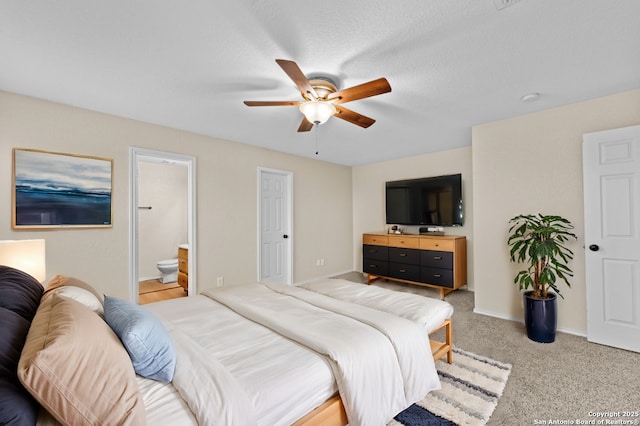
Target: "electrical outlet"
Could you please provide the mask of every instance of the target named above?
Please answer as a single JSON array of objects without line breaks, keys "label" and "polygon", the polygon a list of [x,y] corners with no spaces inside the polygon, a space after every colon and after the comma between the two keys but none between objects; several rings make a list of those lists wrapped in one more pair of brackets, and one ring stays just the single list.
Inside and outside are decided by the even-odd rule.
[{"label": "electrical outlet", "polygon": [[222,277],[217,277],[217,284],[216,282],[217,287],[222,287],[224,284],[224,278]]}]

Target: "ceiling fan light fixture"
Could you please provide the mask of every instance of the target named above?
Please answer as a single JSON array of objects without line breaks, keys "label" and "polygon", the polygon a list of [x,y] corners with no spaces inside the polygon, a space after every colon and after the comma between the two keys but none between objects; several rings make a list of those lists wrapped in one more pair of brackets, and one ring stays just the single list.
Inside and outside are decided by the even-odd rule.
[{"label": "ceiling fan light fixture", "polygon": [[312,77],[306,77],[294,61],[282,59],[276,59],[277,63],[294,83],[304,100],[300,101],[244,101],[244,104],[250,107],[275,106],[298,106],[304,117],[301,121],[297,132],[309,132],[315,125],[323,124],[333,115],[340,119],[366,129],[374,124],[375,120],[344,107],[342,104],[391,92],[391,87],[386,78],[380,78],[354,86],[337,90],[335,80],[324,75],[319,75]]},{"label": "ceiling fan light fixture", "polygon": [[306,118],[310,123],[319,124],[323,124],[332,116],[336,113],[336,109],[334,105],[328,102],[320,101],[308,101],[300,104],[299,108]]}]

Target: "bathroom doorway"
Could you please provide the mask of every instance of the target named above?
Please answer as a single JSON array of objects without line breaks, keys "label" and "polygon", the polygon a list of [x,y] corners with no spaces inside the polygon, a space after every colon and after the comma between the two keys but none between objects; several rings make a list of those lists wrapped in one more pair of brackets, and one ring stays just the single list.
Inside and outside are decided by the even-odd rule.
[{"label": "bathroom doorway", "polygon": [[130,299],[139,303],[147,303],[196,294],[195,238],[195,157],[131,147],[130,152]]}]

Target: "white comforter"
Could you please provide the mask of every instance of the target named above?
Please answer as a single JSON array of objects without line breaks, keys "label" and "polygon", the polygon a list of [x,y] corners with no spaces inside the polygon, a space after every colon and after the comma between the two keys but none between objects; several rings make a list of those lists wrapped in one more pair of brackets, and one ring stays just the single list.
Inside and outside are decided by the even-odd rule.
[{"label": "white comforter", "polygon": [[451,318],[453,314],[453,306],[447,302],[411,293],[396,291],[376,286],[356,283],[342,279],[323,279],[301,285],[302,288],[329,296],[333,298],[359,304],[400,316],[419,323],[429,332],[440,326],[444,320]]},{"label": "white comforter", "polygon": [[172,333],[176,348],[178,363],[177,361],[173,382],[174,386],[187,402],[192,411],[196,416],[199,425],[256,425],[257,421],[251,400],[234,377],[224,367],[218,360],[208,355],[203,349],[187,335],[182,333],[178,330],[174,329]]},{"label": "white comforter", "polygon": [[[184,421],[172,421],[167,416],[166,421],[156,422],[157,416],[148,417],[149,424],[198,424],[202,425],[233,424],[250,425],[253,418],[257,418],[257,424],[267,426],[288,426],[336,393],[337,387],[328,363],[323,357],[280,335],[256,323],[246,319],[209,297],[199,295],[193,297],[177,299],[146,305],[152,311],[163,321],[175,340],[178,360],[172,389],[180,388],[180,392],[175,392],[188,406],[189,415],[197,418],[191,423]],[[235,380],[250,402],[243,396],[237,397],[228,394],[220,380]],[[233,377],[219,377],[215,370],[218,366],[221,374]],[[159,398],[145,397],[145,403]],[[224,396],[219,396],[219,389],[224,390]],[[159,413],[164,421],[166,413]],[[235,419],[234,423],[221,419]],[[166,406],[165,399],[161,399],[162,405]],[[217,419],[207,423],[206,419]]]},{"label": "white comforter", "polygon": [[[323,295],[288,286],[251,284],[207,291],[203,293],[249,319],[257,322],[293,340],[326,357],[332,368],[351,425],[385,425],[396,414],[440,386],[428,343],[423,330],[415,323],[384,312],[358,305],[333,299]],[[233,410],[244,410],[240,407]]]}]

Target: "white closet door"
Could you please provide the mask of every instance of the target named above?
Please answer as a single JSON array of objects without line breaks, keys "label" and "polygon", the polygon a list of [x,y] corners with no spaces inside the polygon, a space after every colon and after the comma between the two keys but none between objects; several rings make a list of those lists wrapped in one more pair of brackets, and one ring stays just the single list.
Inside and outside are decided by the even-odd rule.
[{"label": "white closet door", "polygon": [[587,337],[589,341],[640,352],[640,126],[624,128],[587,134],[583,136],[586,266],[587,294]]},{"label": "white closet door", "polygon": [[259,212],[259,281],[264,282],[292,284],[292,262],[291,255],[292,251],[291,224],[291,183],[292,177],[290,172],[275,171],[259,169],[259,201],[260,205]]}]

